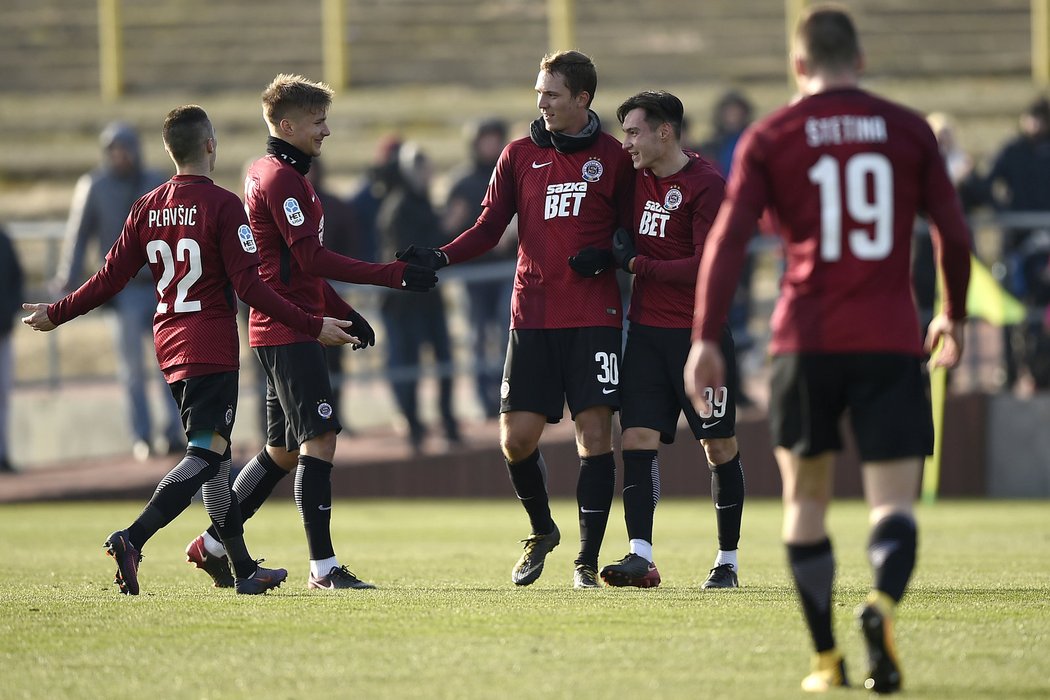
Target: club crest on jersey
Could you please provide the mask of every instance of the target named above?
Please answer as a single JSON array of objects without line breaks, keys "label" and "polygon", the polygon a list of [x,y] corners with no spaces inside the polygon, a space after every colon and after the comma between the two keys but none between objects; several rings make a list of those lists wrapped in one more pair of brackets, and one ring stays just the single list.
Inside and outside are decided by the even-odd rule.
[{"label": "club crest on jersey", "polygon": [[297,200],[290,197],[284,201],[283,208],[287,219],[290,225],[295,226],[299,226],[304,223],[305,217]]},{"label": "club crest on jersey", "polygon": [[601,177],[604,171],[603,165],[599,160],[592,158],[585,163],[582,168],[582,176],[585,181],[590,182],[597,182]]},{"label": "club crest on jersey", "polygon": [[326,420],[332,417],[333,413],[333,409],[331,405],[327,402],[320,402],[317,407],[317,411],[320,417]]},{"label": "club crest on jersey", "polygon": [[508,398],[510,394],[510,385],[508,380],[504,379],[501,384],[500,391],[500,395],[502,399]]},{"label": "club crest on jersey", "polygon": [[669,211],[673,211],[679,208],[683,201],[683,195],[681,191],[678,187],[673,187],[666,193],[663,205],[664,208]]},{"label": "club crest on jersey", "polygon": [[238,238],[241,246],[247,253],[252,254],[257,253],[257,247],[250,226],[242,224],[238,229]]},{"label": "club crest on jersey", "polygon": [[226,426],[228,426],[232,424],[234,417],[234,411],[232,407],[228,406],[224,417]]}]

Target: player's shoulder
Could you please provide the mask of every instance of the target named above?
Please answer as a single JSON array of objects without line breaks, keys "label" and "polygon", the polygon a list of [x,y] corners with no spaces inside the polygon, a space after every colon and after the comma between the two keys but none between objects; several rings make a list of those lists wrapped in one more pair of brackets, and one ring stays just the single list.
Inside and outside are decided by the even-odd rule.
[{"label": "player's shoulder", "polygon": [[711,162],[698,153],[694,151],[686,149],[685,152],[689,159],[687,166],[681,172],[681,178],[702,184],[719,184],[724,185],[725,179],[719,169]]}]

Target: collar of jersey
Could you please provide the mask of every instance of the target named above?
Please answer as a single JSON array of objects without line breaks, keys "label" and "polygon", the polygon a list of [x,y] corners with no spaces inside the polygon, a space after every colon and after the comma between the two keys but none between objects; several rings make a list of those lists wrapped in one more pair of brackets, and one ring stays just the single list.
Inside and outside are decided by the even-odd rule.
[{"label": "collar of jersey", "polygon": [[569,135],[559,132],[550,132],[544,125],[542,118],[538,118],[531,124],[530,137],[534,144],[542,148],[554,148],[561,153],[573,153],[589,147],[595,143],[601,133],[600,120],[595,112],[588,110],[589,121],[587,125],[579,134]]},{"label": "collar of jersey", "polygon": [[304,176],[308,173],[313,158],[289,143],[276,137],[270,136],[267,140],[267,153],[273,155],[278,158],[287,163]]}]

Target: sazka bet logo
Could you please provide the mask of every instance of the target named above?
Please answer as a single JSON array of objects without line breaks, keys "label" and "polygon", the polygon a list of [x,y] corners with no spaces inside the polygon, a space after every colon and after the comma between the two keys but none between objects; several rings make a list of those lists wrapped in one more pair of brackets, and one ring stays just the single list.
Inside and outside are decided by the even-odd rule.
[{"label": "sazka bet logo", "polygon": [[590,182],[595,182],[600,179],[604,171],[602,163],[598,160],[592,158],[585,163],[582,168],[582,176],[585,181]]}]

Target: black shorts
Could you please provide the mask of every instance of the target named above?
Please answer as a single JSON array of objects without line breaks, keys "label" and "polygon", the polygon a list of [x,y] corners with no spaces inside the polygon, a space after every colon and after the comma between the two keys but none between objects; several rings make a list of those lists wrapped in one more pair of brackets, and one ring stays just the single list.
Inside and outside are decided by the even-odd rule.
[{"label": "black shorts", "polygon": [[560,422],[566,402],[573,420],[582,411],[595,406],[609,406],[615,411],[619,406],[619,363],[622,339],[621,329],[610,327],[584,327],[560,329],[533,329],[511,330],[501,388],[501,412],[526,411],[546,415],[548,424]]},{"label": "black shorts", "polygon": [[725,386],[708,391],[713,410],[707,415],[698,415],[685,391],[684,369],[691,346],[691,329],[660,328],[632,323],[629,328],[622,372],[620,424],[623,430],[634,427],[658,430],[662,443],[669,444],[674,441],[680,414],[684,413],[696,440],[726,438],[735,436],[736,405],[739,389],[733,338],[728,327],[723,330],[721,348],[726,364]]},{"label": "black shorts", "polygon": [[908,355],[884,353],[857,354],[804,353],[779,355],[773,358],[770,405],[770,421],[775,445],[787,448],[806,458],[843,447],[838,424],[847,410],[862,461],[882,461],[930,455],[933,447],[933,429],[928,377],[924,373],[921,358]]},{"label": "black shorts", "polygon": [[236,370],[192,377],[172,382],[168,386],[180,411],[183,425],[188,438],[194,432],[204,431],[217,433],[229,443],[235,419],[238,397],[238,382],[239,374]]},{"label": "black shorts", "polygon": [[323,345],[316,342],[304,342],[277,346],[258,347],[254,349],[267,377],[266,406],[267,424],[267,445],[281,447],[295,452],[303,442],[331,431],[340,432],[341,426],[333,408],[331,387]]}]

